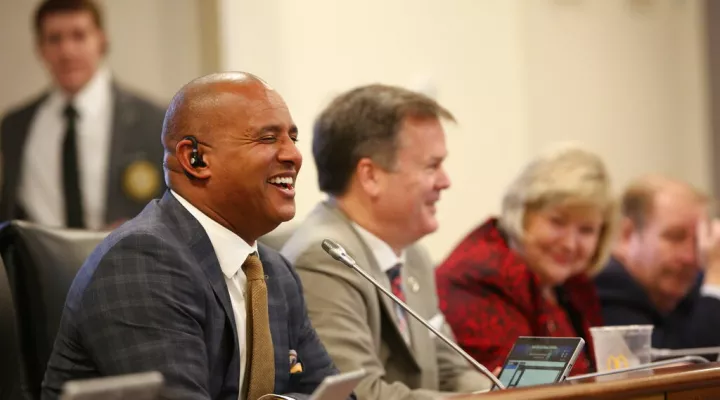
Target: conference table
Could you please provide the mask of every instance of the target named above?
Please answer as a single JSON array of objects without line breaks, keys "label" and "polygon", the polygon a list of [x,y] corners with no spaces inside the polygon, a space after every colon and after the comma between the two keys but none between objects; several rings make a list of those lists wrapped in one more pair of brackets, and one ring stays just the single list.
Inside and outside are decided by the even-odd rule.
[{"label": "conference table", "polygon": [[651,370],[627,372],[567,381],[559,384],[509,389],[479,394],[458,395],[451,398],[455,400],[552,400],[591,399],[665,400],[720,400],[720,363],[708,363],[704,364],[690,364],[678,366],[662,367]]}]

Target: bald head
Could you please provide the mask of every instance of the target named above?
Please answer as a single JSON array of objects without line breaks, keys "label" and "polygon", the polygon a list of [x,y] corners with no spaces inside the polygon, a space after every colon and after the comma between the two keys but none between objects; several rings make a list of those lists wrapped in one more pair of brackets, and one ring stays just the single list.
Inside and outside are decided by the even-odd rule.
[{"label": "bald head", "polygon": [[165,115],[162,133],[162,140],[166,153],[174,153],[176,143],[184,137],[190,135],[195,136],[198,140],[203,141],[219,127],[228,122],[227,108],[236,101],[258,91],[270,92],[274,91],[265,81],[254,75],[243,72],[226,72],[211,74],[195,79],[184,86],[172,99]]},{"label": "bald head", "polygon": [[295,144],[299,132],[282,97],[261,79],[251,74],[234,72],[213,74],[196,79],[184,86],[173,98],[166,113],[162,134],[165,151],[165,178],[168,187],[200,210],[250,243],[293,217],[295,212],[294,193],[295,179],[302,163],[302,157]]},{"label": "bald head", "polygon": [[180,153],[185,151],[185,158],[189,159],[187,151],[192,150],[191,141],[186,138],[190,136],[198,142],[199,153],[211,150],[215,147],[224,146],[233,136],[237,136],[251,118],[269,107],[286,108],[283,100],[265,81],[254,75],[243,72],[225,72],[207,75],[196,79],[183,86],[173,98],[166,112],[162,132],[162,141],[165,151],[164,158],[165,178],[167,186],[178,191],[178,185],[184,184],[184,180],[178,181],[175,177],[183,175],[190,176],[196,172],[188,162],[184,162]]},{"label": "bald head", "polygon": [[705,203],[708,201],[707,195],[686,182],[660,175],[646,175],[635,180],[628,185],[622,196],[622,210],[623,216],[631,220],[637,229],[642,229],[651,217],[655,208],[656,201],[664,202],[669,198],[680,198],[688,202]]}]

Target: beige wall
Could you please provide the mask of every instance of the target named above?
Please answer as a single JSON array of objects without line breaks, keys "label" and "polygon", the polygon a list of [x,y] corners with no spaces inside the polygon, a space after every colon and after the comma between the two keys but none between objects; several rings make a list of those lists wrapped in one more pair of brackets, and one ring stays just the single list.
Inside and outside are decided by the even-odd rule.
[{"label": "beige wall", "polygon": [[[100,2],[105,6],[106,22],[111,44],[111,50],[108,62],[118,79],[129,86],[161,102],[167,102],[180,86],[191,79],[215,67],[211,58],[214,54],[207,55],[207,48],[212,48],[212,40],[208,41],[206,33],[201,27],[200,22],[209,1],[203,0],[106,0]],[[0,113],[24,99],[41,91],[49,81],[35,54],[31,23],[34,8],[39,0],[6,0],[0,3],[0,52],[3,56],[0,65]],[[206,27],[214,33],[214,27]]]},{"label": "beige wall", "polygon": [[[284,95],[302,132],[300,146],[306,160],[300,177],[297,222],[323,197],[316,188],[316,176],[310,151],[312,119],[334,94],[360,84],[374,82],[397,84],[430,92],[455,113],[460,124],[448,127],[450,155],[447,164],[454,186],[445,193],[439,207],[440,230],[424,240],[436,259],[441,259],[464,234],[489,214],[497,211],[504,188],[526,160],[541,147],[558,140],[571,138],[585,143],[605,157],[618,186],[637,174],[652,171],[670,172],[709,189],[710,183],[705,59],[703,54],[704,4],[701,0],[482,0],[410,0],[346,2],[327,0],[217,0],[217,11],[214,0],[105,0],[112,50],[109,61],[118,78],[158,99],[166,100],[187,80],[215,69],[218,57],[221,69],[247,70],[263,76]],[[0,111],[42,88],[48,82],[34,55],[29,20],[35,1],[0,1],[0,35],[14,40],[0,40]],[[220,32],[217,50],[215,32]]]},{"label": "beige wall", "polygon": [[613,0],[589,1],[526,1],[524,12],[528,79],[529,125],[531,129],[531,147],[535,149],[557,140],[575,139],[586,143],[603,155],[617,184],[621,186],[638,174],[655,171],[676,175],[710,190],[709,116],[704,38],[704,2],[697,0],[679,1],[667,0],[645,1]]},{"label": "beige wall", "polygon": [[526,107],[524,59],[520,4],[516,1],[500,0],[479,2],[475,0],[431,1],[405,0],[369,0],[361,2],[338,2],[334,0],[311,0],[300,2],[292,0],[250,0],[243,2],[228,0],[221,3],[222,26],[225,40],[220,43],[224,68],[252,71],[266,79],[283,94],[301,131],[299,144],[305,160],[299,180],[297,222],[323,197],[317,190],[316,174],[311,153],[311,124],[315,116],[333,95],[352,86],[376,81],[418,88],[436,87],[437,99],[453,111],[460,124],[448,127],[450,154],[448,165],[454,186],[444,194],[439,206],[442,229],[427,240],[435,257],[440,257],[468,230],[497,206],[499,195],[519,164],[527,158],[530,143],[526,123]]},{"label": "beige wall", "polygon": [[0,53],[2,57],[0,64],[0,113],[27,96],[40,90],[46,82],[46,77],[38,61],[33,48],[33,40],[31,28],[31,15],[37,1],[0,1],[0,38]]},{"label": "beige wall", "polygon": [[605,156],[616,183],[623,184],[639,173],[657,171],[672,173],[709,188],[708,132],[704,61],[702,52],[703,2],[666,0],[455,0],[451,1],[413,0],[342,2],[330,0],[246,0],[219,0],[222,68],[252,71],[265,78],[284,95],[302,132],[300,145],[305,161],[299,182],[297,223],[322,197],[316,188],[316,176],[310,150],[312,119],[334,94],[355,85],[377,81],[435,91],[437,98],[457,115],[460,125],[449,128],[449,171],[454,183],[439,205],[440,231],[424,239],[434,258],[441,260],[467,231],[498,209],[503,190],[524,162],[542,146],[568,137],[585,143]]}]

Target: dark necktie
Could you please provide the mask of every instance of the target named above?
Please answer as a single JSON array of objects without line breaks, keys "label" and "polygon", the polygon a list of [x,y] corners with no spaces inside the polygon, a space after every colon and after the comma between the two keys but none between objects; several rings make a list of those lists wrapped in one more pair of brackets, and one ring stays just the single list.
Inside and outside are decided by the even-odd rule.
[{"label": "dark necktie", "polygon": [[76,123],[78,115],[77,111],[70,102],[63,111],[66,124],[66,129],[62,152],[62,166],[64,198],[66,222],[66,226],[72,228],[85,228],[82,199],[82,191],[80,185],[80,178],[79,174]]},{"label": "dark necktie", "polygon": [[274,352],[269,322],[267,287],[265,281],[263,267],[257,253],[251,253],[242,266],[247,278],[247,306],[249,322],[247,326],[249,349],[249,381],[247,385],[248,390],[246,400],[256,400],[261,396],[273,393],[275,377]]},{"label": "dark necktie", "polygon": [[[386,272],[387,273],[391,286],[392,293],[402,301],[406,302],[405,296],[402,287],[401,268],[402,264],[398,263]],[[410,344],[410,335],[405,310],[395,303],[395,311],[397,316],[399,329],[402,336],[406,343]]]}]

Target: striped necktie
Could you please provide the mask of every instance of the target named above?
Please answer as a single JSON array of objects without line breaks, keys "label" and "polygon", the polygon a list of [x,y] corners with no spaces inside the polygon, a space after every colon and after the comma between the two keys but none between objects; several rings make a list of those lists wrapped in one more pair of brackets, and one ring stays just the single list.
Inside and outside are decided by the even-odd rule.
[{"label": "striped necktie", "polygon": [[[393,294],[405,303],[406,301],[402,286],[401,268],[402,264],[398,263],[390,269],[387,272]],[[401,306],[394,304],[400,332],[407,344],[410,344],[411,340],[406,312]]]}]

